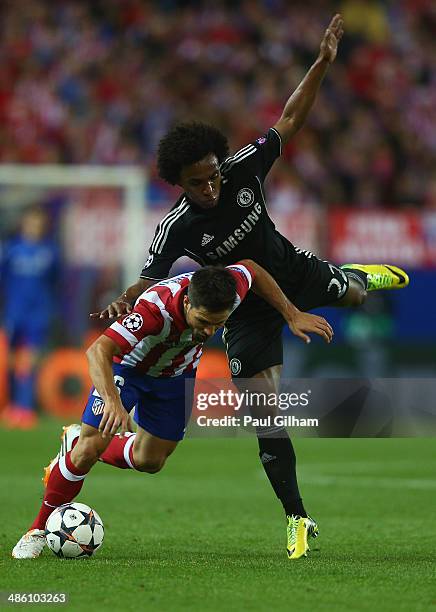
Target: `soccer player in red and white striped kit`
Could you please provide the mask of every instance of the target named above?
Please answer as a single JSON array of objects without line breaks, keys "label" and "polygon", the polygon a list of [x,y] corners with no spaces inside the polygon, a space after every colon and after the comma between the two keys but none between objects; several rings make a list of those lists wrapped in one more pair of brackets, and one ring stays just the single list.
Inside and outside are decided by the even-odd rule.
[{"label": "soccer player in red and white striped kit", "polygon": [[[13,549],[12,556],[16,558],[34,558],[40,555],[45,545],[44,530],[47,518],[56,507],[71,501],[77,496],[90,469],[99,460],[119,468],[154,473],[159,471],[184,435],[192,406],[185,407],[185,381],[193,378],[202,352],[203,343],[221,327],[251,289],[280,313],[294,334],[306,342],[311,341],[307,333],[316,333],[330,343],[333,333],[325,318],[299,311],[286,297],[272,277],[261,267],[251,260],[242,260],[236,264],[225,267],[210,266],[162,281],[149,288],[140,295],[132,312],[119,318],[101,335],[87,351],[90,375],[94,385],[82,416],[82,424],[64,428],[61,450],[46,469],[45,479],[46,489],[40,510],[32,524]],[[136,433],[128,432],[128,414],[135,407]],[[316,526],[311,518],[304,519]]]}]

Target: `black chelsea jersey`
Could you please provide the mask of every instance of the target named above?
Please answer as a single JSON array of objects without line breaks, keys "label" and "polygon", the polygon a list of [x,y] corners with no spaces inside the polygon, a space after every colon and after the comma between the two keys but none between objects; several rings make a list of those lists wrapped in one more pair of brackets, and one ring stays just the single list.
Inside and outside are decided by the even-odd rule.
[{"label": "black chelsea jersey", "polygon": [[267,211],[263,186],[263,182],[273,163],[281,153],[281,137],[274,128],[270,128],[267,134],[239,150],[221,164],[222,184],[218,203],[214,208],[205,210],[195,205],[184,194],[158,225],[149,252],[149,256],[141,274],[141,278],[159,280],[167,277],[173,263],[181,256],[187,256],[202,265],[217,264],[228,265],[249,257],[267,270],[284,290],[293,288],[296,282],[294,267],[297,258],[295,249],[291,243],[277,231]]}]

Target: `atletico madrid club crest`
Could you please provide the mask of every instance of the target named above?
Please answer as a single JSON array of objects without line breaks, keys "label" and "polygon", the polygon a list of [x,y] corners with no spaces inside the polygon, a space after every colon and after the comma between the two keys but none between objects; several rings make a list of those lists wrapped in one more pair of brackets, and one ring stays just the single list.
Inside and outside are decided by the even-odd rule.
[{"label": "atletico madrid club crest", "polygon": [[94,415],[97,416],[101,414],[103,414],[105,406],[103,399],[97,398],[95,398],[93,402],[91,410]]}]

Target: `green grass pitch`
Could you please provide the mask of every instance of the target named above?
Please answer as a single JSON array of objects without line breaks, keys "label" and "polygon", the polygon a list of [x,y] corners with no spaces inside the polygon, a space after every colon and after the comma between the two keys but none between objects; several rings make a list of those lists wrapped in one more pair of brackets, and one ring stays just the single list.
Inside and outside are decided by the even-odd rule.
[{"label": "green grass pitch", "polygon": [[75,561],[58,559],[46,549],[41,558],[31,561],[12,560],[10,550],[32,519],[42,498],[41,469],[57,450],[61,425],[47,420],[37,432],[23,433],[0,431],[0,514],[0,591],[68,592],[70,610],[197,610],[201,611],[278,610],[342,611],[359,610],[436,610],[435,546],[436,526],[436,455],[434,439],[297,439],[295,443],[299,462],[300,484],[307,509],[318,519],[321,533],[308,558],[290,563],[285,554],[285,526],[281,508],[270,488],[257,457],[257,445],[255,439],[188,439],[180,445],[162,472],[151,476],[98,464],[88,478],[78,499],[96,508],[105,523],[105,543],[95,558]]}]

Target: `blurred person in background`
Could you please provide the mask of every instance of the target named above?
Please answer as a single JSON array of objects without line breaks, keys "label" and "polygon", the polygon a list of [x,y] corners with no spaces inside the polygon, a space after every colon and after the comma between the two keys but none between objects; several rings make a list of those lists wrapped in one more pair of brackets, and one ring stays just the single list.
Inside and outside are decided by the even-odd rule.
[{"label": "blurred person in background", "polygon": [[20,223],[20,231],[16,236],[6,241],[2,249],[1,264],[2,321],[7,337],[9,353],[8,359],[9,369],[9,402],[2,415],[3,425],[10,428],[30,429],[36,426],[37,422],[35,390],[35,379],[38,360],[47,343],[56,303],[55,293],[58,271],[59,254],[55,244],[48,235],[48,215],[41,207],[33,206],[25,211]]}]

